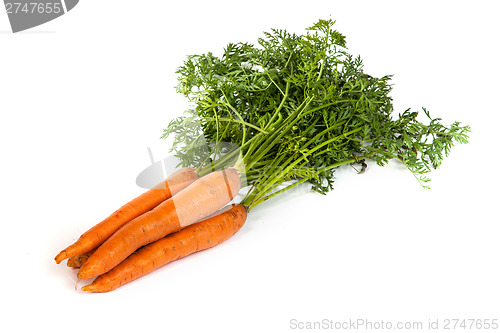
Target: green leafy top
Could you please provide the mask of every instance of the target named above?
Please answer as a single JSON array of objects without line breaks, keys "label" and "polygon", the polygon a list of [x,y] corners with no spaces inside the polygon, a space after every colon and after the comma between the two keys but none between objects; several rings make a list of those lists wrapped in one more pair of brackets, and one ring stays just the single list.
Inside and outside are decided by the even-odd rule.
[{"label": "green leafy top", "polygon": [[[214,159],[200,142],[218,143],[227,142],[239,145],[241,156],[238,166],[246,171],[248,183],[253,186],[243,203],[251,208],[274,195],[305,181],[312,183],[313,190],[324,193],[332,189],[334,171],[339,166],[351,163],[364,163],[364,159],[373,159],[380,165],[386,164],[390,158],[399,158],[426,188],[429,180],[426,175],[432,169],[438,167],[455,142],[467,143],[469,127],[461,127],[457,121],[447,128],[439,123],[440,119],[432,119],[427,110],[422,109],[430,122],[426,124],[417,121],[417,112],[406,110],[393,120],[390,76],[377,78],[364,73],[361,57],[352,57],[347,51],[344,36],[333,29],[333,20],[320,20],[303,35],[291,34],[284,30],[273,29],[258,40],[257,46],[246,43],[233,43],[228,45],[220,58],[211,53],[189,56],[177,72],[179,81],[177,88],[195,107],[184,116],[173,120],[165,131],[164,137],[175,134],[173,149],[184,165],[196,165],[202,173],[215,168],[222,168],[235,163],[236,153]],[[288,180],[298,180],[277,193],[278,187]]]}]

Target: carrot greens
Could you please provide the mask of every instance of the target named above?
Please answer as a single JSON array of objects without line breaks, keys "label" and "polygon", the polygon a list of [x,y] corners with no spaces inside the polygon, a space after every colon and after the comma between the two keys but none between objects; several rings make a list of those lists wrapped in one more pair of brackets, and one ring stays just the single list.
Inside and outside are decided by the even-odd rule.
[{"label": "carrot greens", "polygon": [[[424,188],[428,188],[428,173],[439,166],[455,142],[467,143],[469,127],[456,122],[448,126],[443,125],[424,108],[425,123],[417,119],[418,112],[409,109],[395,116],[392,103],[390,75],[377,78],[364,72],[361,58],[350,54],[346,46],[346,38],[333,28],[334,20],[320,20],[300,35],[274,28],[259,38],[257,46],[247,43],[230,43],[218,57],[212,53],[189,56],[178,70],[178,92],[184,95],[193,106],[184,116],[174,119],[164,131],[163,137],[174,136],[173,150],[184,166],[198,166],[200,174],[235,164],[244,170],[251,190],[242,203],[250,209],[269,198],[306,181],[311,183],[314,191],[324,194],[333,188],[335,170],[344,164],[360,163],[364,172],[367,160],[372,160],[382,166],[392,159],[398,158],[415,176]],[[214,157],[210,153],[224,142],[238,146],[239,150]]]}]

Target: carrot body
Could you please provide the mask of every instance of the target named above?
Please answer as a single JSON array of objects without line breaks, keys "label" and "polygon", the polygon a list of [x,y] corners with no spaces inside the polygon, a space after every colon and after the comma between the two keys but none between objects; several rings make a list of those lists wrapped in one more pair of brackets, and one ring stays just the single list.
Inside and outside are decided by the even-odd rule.
[{"label": "carrot body", "polygon": [[152,210],[134,219],[119,229],[95,251],[81,268],[77,276],[81,279],[89,279],[102,274],[112,269],[140,247],[153,242],[196,222],[214,213],[233,199],[240,189],[241,182],[238,173],[231,169],[211,173],[199,179],[171,198],[165,201]]},{"label": "carrot body", "polygon": [[55,261],[59,264],[62,260],[85,253],[94,249],[100,245],[110,237],[115,231],[128,222],[150,210],[182,190],[196,180],[198,176],[193,168],[184,168],[170,175],[165,181],[132,200],[117,210],[107,218],[84,233],[80,237],[76,242],[62,251],[55,257]]},{"label": "carrot body", "polygon": [[89,285],[82,287],[82,291],[103,292],[108,292],[145,275],[162,266],[193,253],[204,250],[217,245],[231,237],[242,227],[246,220],[247,213],[245,208],[239,204],[234,204],[224,208],[218,214],[180,230],[144,247],[132,254],[117,266],[108,272],[98,277]]}]

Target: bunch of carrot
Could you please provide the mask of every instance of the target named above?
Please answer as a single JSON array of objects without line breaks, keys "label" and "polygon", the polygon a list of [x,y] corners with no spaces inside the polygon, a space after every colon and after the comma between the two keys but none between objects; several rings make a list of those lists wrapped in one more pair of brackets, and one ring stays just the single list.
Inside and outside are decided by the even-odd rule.
[{"label": "bunch of carrot", "polygon": [[233,168],[213,172],[201,177],[191,168],[184,168],[173,174],[164,182],[127,203],[104,220],[84,233],[77,241],[59,253],[55,258],[56,264],[68,258],[68,266],[80,269],[77,275],[79,279],[89,279],[97,277],[90,285],[82,287],[83,291],[102,292],[111,291],[168,263],[188,255],[214,246],[229,238],[241,228],[246,219],[247,209],[240,204],[228,205],[240,189],[241,183],[239,173]]},{"label": "bunch of carrot", "polygon": [[[341,166],[358,163],[365,169],[367,160],[371,160],[382,166],[392,159],[400,160],[422,184],[428,183],[427,172],[438,167],[455,142],[467,144],[469,127],[456,122],[447,127],[423,111],[431,123],[425,124],[417,120],[417,112],[406,111],[394,118],[389,76],[377,78],[364,73],[361,58],[350,55],[345,47],[345,37],[333,28],[334,20],[319,20],[302,36],[275,29],[259,40],[260,48],[247,43],[229,44],[220,59],[211,53],[189,57],[178,71],[180,85],[176,88],[196,106],[185,115],[172,121],[164,132],[164,138],[174,134],[172,150],[185,168],[170,176],[166,181],[123,206],[106,219],[82,235],[79,240],[55,257],[57,263],[68,258],[68,266],[79,267],[78,277],[84,279],[97,278],[82,290],[98,292],[110,291],[171,261],[213,246],[229,238],[243,226],[248,212],[269,199],[306,182],[310,184],[313,191],[324,194],[333,189],[334,171]],[[244,176],[249,189],[239,204],[228,206],[241,186],[240,173]]]}]

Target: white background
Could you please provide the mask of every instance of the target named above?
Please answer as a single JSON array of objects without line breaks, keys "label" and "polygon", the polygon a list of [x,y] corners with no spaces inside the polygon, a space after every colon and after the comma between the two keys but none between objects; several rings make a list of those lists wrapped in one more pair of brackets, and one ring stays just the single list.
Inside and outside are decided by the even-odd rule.
[{"label": "white background", "polygon": [[[304,321],[365,319],[373,321],[423,321],[452,318],[500,319],[500,254],[498,206],[499,168],[497,131],[500,123],[498,45],[499,26],[497,1],[173,1],[81,1],[72,11],[58,19],[20,34],[11,34],[7,16],[0,12],[0,187],[1,219],[0,242],[2,305],[0,326],[12,332],[104,332],[291,332],[290,319]],[[229,42],[256,41],[263,31],[280,27],[299,34],[319,18],[335,18],[337,29],[345,35],[351,52],[363,56],[366,72],[376,76],[394,74],[392,95],[397,112],[424,106],[446,123],[458,120],[472,126],[470,145],[456,146],[438,171],[432,173],[432,191],[424,191],[410,173],[395,162],[383,168],[372,165],[360,176],[349,166],[338,171],[335,191],[326,196],[302,192],[271,200],[251,212],[244,228],[225,244],[173,263],[108,294],[87,294],[75,290],[76,272],[55,263],[52,258],[85,230],[143,191],[135,183],[136,176],[150,163],[147,147],[154,147],[157,158],[167,156],[168,142],[158,139],[168,122],[187,108],[184,99],[175,92],[175,70],[189,53],[218,52]]]}]

